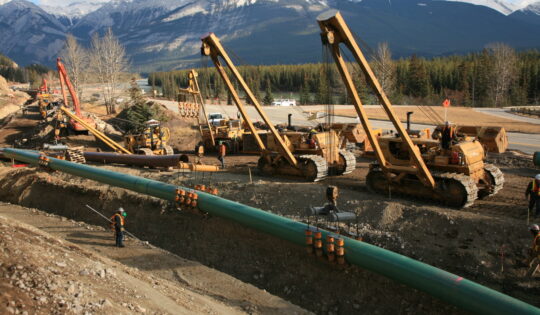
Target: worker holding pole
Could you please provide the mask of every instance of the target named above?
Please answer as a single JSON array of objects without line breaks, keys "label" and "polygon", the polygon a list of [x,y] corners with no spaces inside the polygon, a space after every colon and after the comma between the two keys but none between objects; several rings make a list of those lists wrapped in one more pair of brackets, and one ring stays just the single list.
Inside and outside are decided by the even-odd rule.
[{"label": "worker holding pole", "polygon": [[540,217],[540,174],[537,174],[534,179],[530,182],[529,183],[525,192],[525,197],[530,199],[529,200],[528,211],[528,215],[533,212],[533,208],[535,208],[534,217],[534,218],[538,218],[539,215]]},{"label": "worker holding pole", "polygon": [[123,208],[121,206],[116,212],[110,219],[111,223],[111,228],[113,228],[115,232],[116,247],[125,247],[123,243],[124,237],[124,217],[123,213],[125,212]]}]

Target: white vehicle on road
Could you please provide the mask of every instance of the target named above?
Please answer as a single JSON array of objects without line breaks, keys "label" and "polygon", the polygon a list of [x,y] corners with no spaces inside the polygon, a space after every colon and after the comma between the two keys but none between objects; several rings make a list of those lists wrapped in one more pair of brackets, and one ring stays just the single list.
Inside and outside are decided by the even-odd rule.
[{"label": "white vehicle on road", "polygon": [[210,113],[208,116],[209,123],[214,126],[220,126],[222,121],[226,119],[223,114],[219,113]]},{"label": "white vehicle on road", "polygon": [[296,100],[294,99],[277,99],[273,101],[271,105],[274,106],[296,106]]}]

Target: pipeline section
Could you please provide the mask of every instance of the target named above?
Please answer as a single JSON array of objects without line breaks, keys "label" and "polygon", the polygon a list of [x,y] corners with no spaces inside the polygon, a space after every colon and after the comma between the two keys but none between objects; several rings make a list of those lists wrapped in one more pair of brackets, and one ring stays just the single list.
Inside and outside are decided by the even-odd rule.
[{"label": "pipeline section", "polygon": [[540,168],[540,152],[534,152],[533,157],[533,162],[535,166],[539,166]]},{"label": "pipeline section", "polygon": [[[456,275],[396,253],[362,242],[344,237],[345,259],[349,263],[379,274],[431,295],[465,310],[485,314],[540,314],[540,309],[519,300]],[[212,215],[232,220],[243,225],[291,242],[301,246],[305,245],[305,232],[311,228],[305,224],[283,217],[203,192],[197,192],[199,209]],[[177,189],[191,190],[161,182],[52,158],[48,158],[47,163],[43,165],[43,157],[36,153],[17,149],[5,148],[4,156],[35,165],[39,165],[56,170],[170,201],[175,202]],[[322,230],[324,240],[329,236],[338,236],[328,231]]]},{"label": "pipeline section", "polygon": [[172,155],[154,155],[146,156],[148,155],[128,154],[107,153],[101,152],[83,152],[86,161],[97,162],[108,164],[114,163],[115,164],[120,164],[137,166],[160,167],[177,167],[180,162],[187,162],[187,156],[178,154]]}]

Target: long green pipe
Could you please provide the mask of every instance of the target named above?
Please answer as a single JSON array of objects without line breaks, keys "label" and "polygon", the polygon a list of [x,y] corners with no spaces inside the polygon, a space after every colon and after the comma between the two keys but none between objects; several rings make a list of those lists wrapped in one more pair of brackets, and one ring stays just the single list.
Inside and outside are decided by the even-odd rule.
[{"label": "long green pipe", "polygon": [[[349,238],[345,238],[345,258],[350,263],[385,276],[391,279],[422,291],[458,307],[475,313],[492,314],[540,314],[540,309],[504,294],[445,271],[396,253],[362,242],[357,241]],[[200,209],[213,215],[229,219],[255,229],[289,241],[301,246],[305,245],[305,231],[309,226],[299,222],[206,193],[198,192],[199,198],[198,205]],[[49,158],[49,168],[170,201],[174,201],[176,196],[176,189],[188,189],[157,181],[57,159]],[[39,158],[39,153],[16,149],[6,148],[2,153],[7,157],[38,166]],[[322,230],[324,240],[329,232]]]}]

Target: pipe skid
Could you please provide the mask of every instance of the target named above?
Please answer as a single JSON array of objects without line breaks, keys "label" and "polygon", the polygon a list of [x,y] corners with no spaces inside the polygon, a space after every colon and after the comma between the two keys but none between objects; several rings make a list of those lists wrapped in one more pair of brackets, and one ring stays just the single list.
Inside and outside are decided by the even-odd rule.
[{"label": "pipe skid", "polygon": [[[540,309],[519,300],[456,275],[385,249],[320,229],[252,207],[232,201],[201,191],[196,191],[198,198],[197,208],[201,211],[237,222],[243,225],[291,242],[305,248],[307,243],[313,243],[312,235],[316,236],[314,241],[335,239],[336,243],[335,247],[321,245],[320,248],[325,252],[330,248],[335,248],[337,260],[339,257],[339,252],[343,246],[345,262],[366,269],[411,287],[422,291],[467,311],[484,314],[540,314]],[[3,150],[5,156],[23,162],[71,174],[173,202],[178,198],[177,191],[196,192],[193,190],[139,177],[48,157],[46,165],[41,161],[45,158],[38,153],[16,149],[7,148]]]}]

